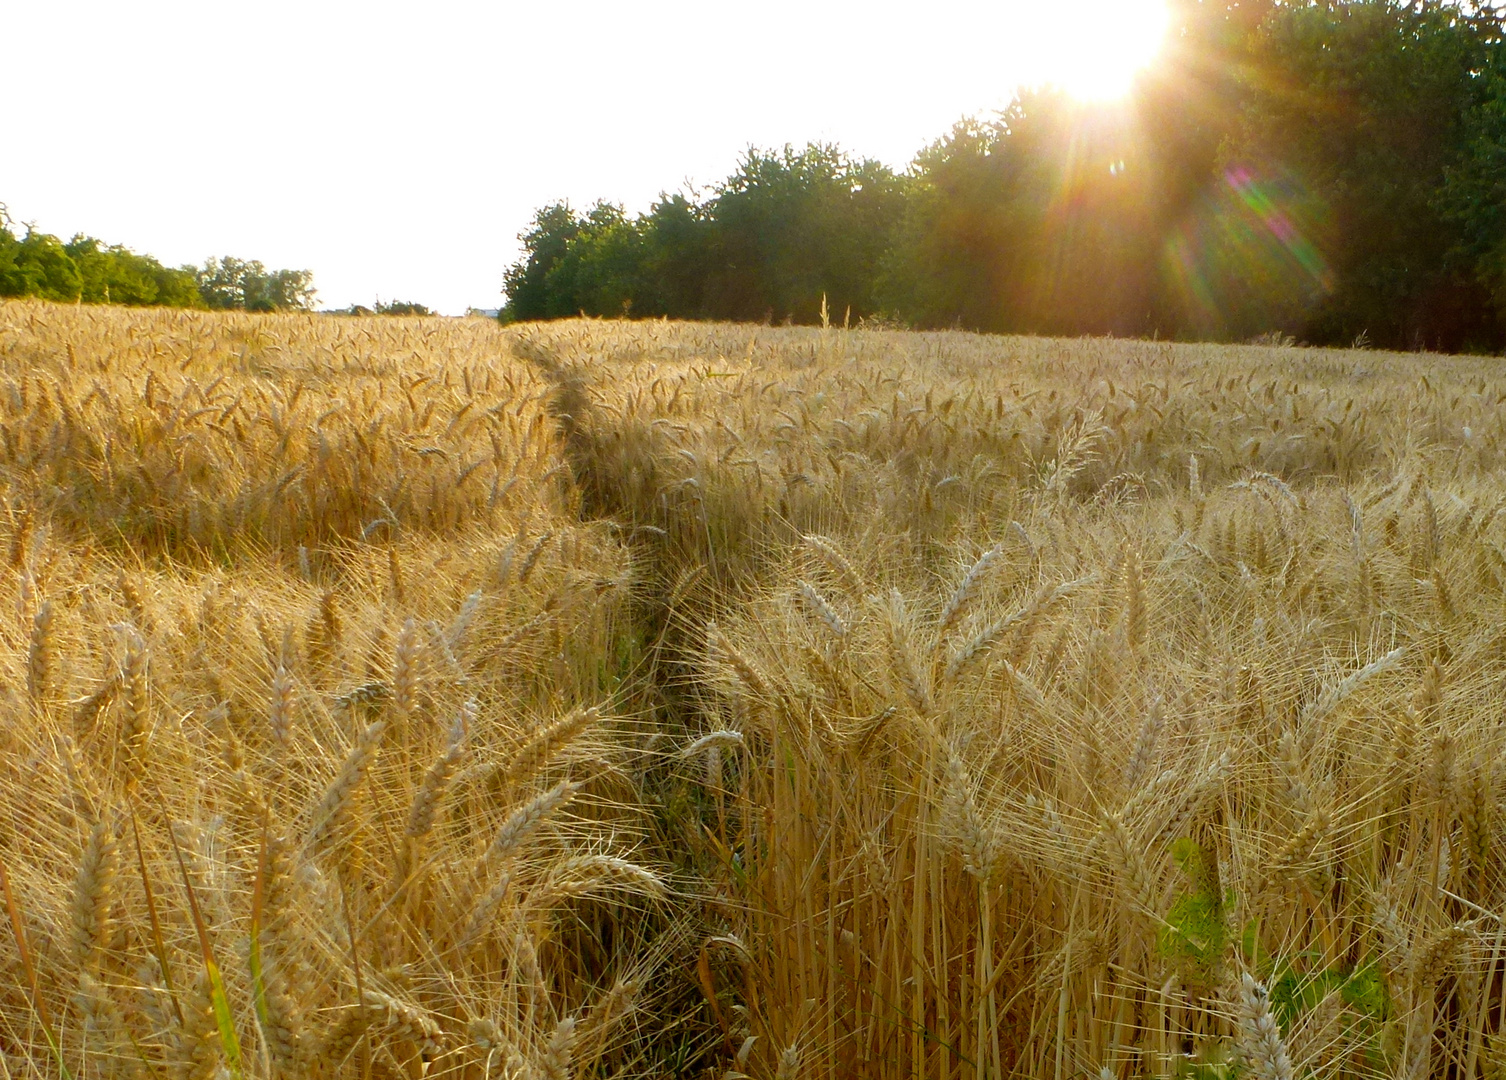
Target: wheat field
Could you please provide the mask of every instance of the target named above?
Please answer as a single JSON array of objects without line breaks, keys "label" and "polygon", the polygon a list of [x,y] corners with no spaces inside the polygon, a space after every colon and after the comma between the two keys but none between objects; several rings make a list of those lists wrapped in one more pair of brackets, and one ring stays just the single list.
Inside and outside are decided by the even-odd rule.
[{"label": "wheat field", "polygon": [[651,322],[579,321],[505,328],[479,320],[220,315],[0,304],[0,812],[0,1070],[13,1077],[980,1077],[1491,1077],[1506,1073],[1502,719],[1506,716],[1506,372],[1491,358]]}]

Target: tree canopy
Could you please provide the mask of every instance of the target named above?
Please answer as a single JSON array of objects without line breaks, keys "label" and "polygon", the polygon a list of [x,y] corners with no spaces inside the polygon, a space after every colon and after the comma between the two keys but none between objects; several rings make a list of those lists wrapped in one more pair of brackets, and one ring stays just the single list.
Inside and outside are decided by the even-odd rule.
[{"label": "tree canopy", "polygon": [[585,313],[752,320],[777,319],[816,320],[824,294],[832,311],[874,309],[880,265],[903,206],[902,179],[876,161],[855,159],[833,146],[814,144],[799,150],[747,151],[736,172],[704,199],[685,194],[665,195],[643,215],[629,219],[621,207],[600,201],[581,215],[562,202],[543,208],[521,238],[528,255],[507,273],[508,317],[516,319],[552,318]]},{"label": "tree canopy", "polygon": [[304,310],[311,309],[315,293],[310,270],[281,270],[269,271],[258,261],[245,261],[228,256],[221,259],[211,258],[195,274],[199,292],[206,306],[213,310],[277,311],[294,309]]},{"label": "tree canopy", "polygon": [[1122,103],[1086,105],[1049,90],[1022,91],[1001,114],[965,119],[924,149],[901,174],[827,144],[748,151],[734,173],[706,191],[665,194],[642,215],[602,201],[581,214],[562,201],[543,208],[522,236],[526,256],[506,274],[504,319],[533,319],[588,314],[814,322],[825,296],[831,312],[892,318],[913,326],[1067,334],[1106,333],[1231,340],[1277,331],[1312,343],[1493,350],[1506,346],[1506,57],[1501,20],[1489,6],[1434,0],[1175,0],[1165,55]]},{"label": "tree canopy", "polygon": [[311,308],[315,292],[310,270],[268,270],[259,262],[228,257],[207,260],[203,267],[167,267],[154,258],[80,234],[66,242],[29,226],[19,235],[5,206],[0,203],[0,297],[32,297],[61,302],[268,311]]}]

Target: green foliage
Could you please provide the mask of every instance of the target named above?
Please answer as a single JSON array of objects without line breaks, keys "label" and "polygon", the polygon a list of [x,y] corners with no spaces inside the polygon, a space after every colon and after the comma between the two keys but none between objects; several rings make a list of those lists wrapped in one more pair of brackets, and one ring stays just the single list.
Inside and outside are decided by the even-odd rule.
[{"label": "green foliage", "polygon": [[1440,206],[1457,233],[1460,240],[1454,254],[1458,263],[1472,273],[1488,296],[1497,320],[1506,321],[1506,44],[1492,42],[1475,87],[1477,102],[1463,121],[1464,159],[1448,173]]},{"label": "green foliage", "polygon": [[316,292],[312,282],[312,272],[307,270],[282,270],[268,271],[258,260],[246,261],[228,256],[222,259],[210,258],[195,274],[199,293],[205,305],[212,310],[240,310],[265,312],[291,310],[310,310]]},{"label": "green foliage", "polygon": [[[1359,1018],[1361,1040],[1377,1040],[1391,1009],[1384,980],[1374,957],[1356,966],[1337,964],[1324,966],[1323,957],[1314,951],[1275,959],[1260,948],[1258,926],[1253,920],[1243,929],[1240,942],[1244,961],[1259,971],[1269,986],[1272,1008],[1283,1031],[1290,1031],[1296,1022],[1335,992]],[[1158,933],[1158,952],[1181,965],[1184,977],[1207,987],[1219,983],[1218,969],[1233,943],[1229,915],[1237,903],[1235,893],[1223,890],[1214,853],[1187,837],[1173,842],[1171,853],[1188,886],[1178,892]],[[1191,1080],[1228,1080],[1233,1074],[1226,1047],[1216,1043],[1204,1047],[1199,1057],[1180,1059],[1174,1075]]]},{"label": "green foliage", "polygon": [[918,326],[1064,334],[1103,333],[1243,340],[1274,332],[1317,344],[1493,349],[1506,345],[1506,51],[1500,17],[1487,5],[1425,0],[1171,0],[1167,52],[1125,103],[1088,106],[1051,92],[1023,92],[997,116],[964,120],[921,152],[903,176],[825,145],[747,152],[735,173],[705,195],[667,195],[637,218],[603,202],[582,216],[563,203],[544,208],[522,236],[527,256],[507,272],[508,319],[594,314],[816,322],[823,292],[833,312]]},{"label": "green foliage", "polygon": [[374,308],[359,304],[353,304],[346,308],[335,310],[329,313],[356,317],[385,316],[431,316],[436,314],[425,305],[410,301],[377,301]]},{"label": "green foliage", "polygon": [[1225,954],[1230,939],[1226,911],[1235,903],[1233,893],[1222,893],[1213,856],[1190,838],[1182,838],[1173,843],[1172,856],[1191,886],[1175,899],[1159,932],[1158,947],[1162,955],[1182,961],[1205,982]]},{"label": "green foliage", "polygon": [[80,234],[65,243],[30,226],[19,238],[4,205],[0,203],[0,297],[34,297],[57,302],[269,311],[310,308],[314,294],[311,271],[267,270],[259,263],[230,258],[209,260],[202,269],[165,267],[157,259]]},{"label": "green foliage", "polygon": [[803,323],[819,322],[821,297],[826,295],[831,312],[865,315],[876,311],[874,283],[891,233],[902,212],[902,184],[892,171],[875,161],[853,159],[832,145],[812,144],[799,151],[787,146],[780,153],[748,150],[737,172],[719,186],[706,208],[715,266],[706,302],[720,317],[747,320],[788,318]]},{"label": "green foliage", "polygon": [[193,271],[187,268],[167,268],[150,256],[139,255],[119,245],[106,246],[94,238],[77,234],[64,248],[78,270],[81,279],[80,298],[84,303],[111,303],[130,306],[202,307]]},{"label": "green foliage", "polygon": [[662,197],[639,222],[645,248],[641,279],[635,302],[635,310],[642,315],[704,318],[719,315],[711,303],[709,284],[718,272],[716,236],[717,225],[708,205],[683,192]]},{"label": "green foliage", "polygon": [[913,193],[885,264],[884,290],[888,308],[907,321],[933,326],[956,324],[1000,331],[1144,333],[1152,278],[1141,271],[1154,258],[1153,197],[1157,187],[1154,164],[1133,121],[1119,111],[1083,106],[1058,93],[1033,93],[1020,96],[1003,115],[991,122],[965,121],[918,157],[912,171]]},{"label": "green foliage", "polygon": [[509,268],[505,275],[505,292],[509,301],[503,311],[504,321],[536,320],[575,314],[567,305],[569,299],[552,294],[548,281],[550,273],[564,257],[571,242],[581,231],[583,222],[566,202],[548,205],[538,211],[530,228],[519,236],[527,253],[525,259]]},{"label": "green foliage", "polygon": [[435,314],[430,308],[420,303],[409,301],[395,301],[378,302],[374,314],[394,316],[431,316]]},{"label": "green foliage", "polygon": [[1496,18],[1476,17],[1439,0],[1405,3],[1377,1],[1283,6],[1264,22],[1253,38],[1241,120],[1226,149],[1226,158],[1259,173],[1279,168],[1291,171],[1332,215],[1332,232],[1320,243],[1333,274],[1325,296],[1306,313],[1297,332],[1313,340],[1345,343],[1365,331],[1375,341],[1404,346],[1458,344],[1489,329],[1477,324],[1487,309],[1474,280],[1449,257],[1463,242],[1459,221],[1445,213],[1445,186],[1466,156],[1472,132],[1479,150],[1479,113],[1490,42],[1499,32]]},{"label": "green foliage", "polygon": [[797,151],[789,146],[778,152],[748,151],[736,172],[704,199],[685,194],[665,195],[645,214],[630,219],[620,206],[598,201],[583,217],[562,202],[541,209],[521,238],[527,255],[506,274],[507,318],[513,320],[563,317],[580,313],[603,316],[635,315],[816,322],[824,293],[833,311],[859,316],[876,312],[878,268],[902,208],[903,181],[877,162],[852,159],[834,147],[814,144]]},{"label": "green foliage", "polygon": [[203,307],[191,268],[167,268],[150,256],[140,255],[120,245],[105,245],[99,240],[79,234],[65,244],[56,237],[30,228],[18,239],[9,227],[9,221],[0,216],[0,296],[28,296],[62,302],[107,303],[129,306]]},{"label": "green foliage", "polygon": [[627,220],[621,207],[599,202],[578,222],[578,232],[545,276],[550,301],[549,314],[557,315],[583,312],[594,315],[627,314],[633,306],[635,294],[644,278],[643,265],[646,252],[643,231],[637,222]]},{"label": "green foliage", "polygon": [[1323,966],[1322,957],[1315,953],[1303,953],[1272,964],[1269,982],[1272,1008],[1282,1028],[1286,1029],[1305,1013],[1309,1012],[1331,994],[1337,992],[1345,1003],[1368,1022],[1380,1023],[1389,1016],[1390,1002],[1378,961],[1373,957],[1358,966],[1335,965]]},{"label": "green foliage", "polygon": [[69,302],[79,300],[83,280],[77,268],[58,238],[28,227],[24,236],[18,238],[12,230],[9,216],[0,204],[0,296],[20,297],[31,296],[51,300]]},{"label": "green foliage", "polygon": [[1176,1059],[1172,1074],[1175,1080],[1232,1080],[1240,1075],[1231,1047],[1223,1040],[1214,1040],[1203,1045],[1195,1056],[1180,1056]]}]

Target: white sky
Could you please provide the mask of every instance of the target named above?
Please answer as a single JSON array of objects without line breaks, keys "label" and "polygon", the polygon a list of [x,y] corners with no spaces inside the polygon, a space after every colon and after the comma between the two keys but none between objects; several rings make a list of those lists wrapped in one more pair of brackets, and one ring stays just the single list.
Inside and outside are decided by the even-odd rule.
[{"label": "white sky", "polygon": [[18,0],[0,7],[4,78],[11,107],[0,119],[0,196],[17,220],[65,237],[82,231],[180,265],[226,254],[314,272],[321,307],[411,299],[452,314],[499,305],[502,270],[519,255],[516,237],[538,206],[562,197],[583,208],[600,196],[641,211],[663,190],[725,178],[745,147],[827,140],[899,167],[960,117],[1003,106],[1017,84],[1055,81],[1089,94],[1110,94],[1151,53],[1164,25],[1164,0],[939,0],[909,4],[770,0],[754,4],[660,3],[266,0],[254,4],[217,2]]}]

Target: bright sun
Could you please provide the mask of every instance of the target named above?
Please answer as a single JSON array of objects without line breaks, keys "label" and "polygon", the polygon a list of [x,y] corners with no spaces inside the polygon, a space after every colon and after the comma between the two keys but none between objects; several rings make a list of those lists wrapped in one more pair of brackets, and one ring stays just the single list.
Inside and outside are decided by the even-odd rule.
[{"label": "bright sun", "polygon": [[1165,0],[1077,0],[1069,4],[1050,0],[1026,6],[1018,31],[1029,45],[1023,58],[1029,70],[1025,82],[1035,85],[1052,84],[1084,100],[1109,100],[1123,96],[1130,89],[1137,74],[1153,62],[1162,47],[1169,20]]}]

